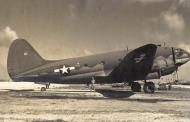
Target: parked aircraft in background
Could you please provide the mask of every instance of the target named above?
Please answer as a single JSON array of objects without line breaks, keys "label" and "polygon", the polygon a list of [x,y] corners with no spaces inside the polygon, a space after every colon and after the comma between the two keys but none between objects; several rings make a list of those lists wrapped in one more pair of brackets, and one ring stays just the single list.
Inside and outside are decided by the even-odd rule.
[{"label": "parked aircraft in background", "polygon": [[[170,47],[164,47],[158,46],[154,44],[148,44],[133,50],[125,50],[93,55],[81,57],[72,58],[61,60],[46,60],[41,57],[29,44],[26,40],[22,39],[16,39],[11,45],[9,49],[7,64],[7,69],[10,76],[12,80],[19,82],[20,81],[26,81],[38,83],[43,83],[74,84],[107,84],[120,83],[127,82],[131,87],[132,91],[137,92],[141,92],[141,85],[135,81],[143,80],[144,84],[143,88],[145,93],[153,93],[155,90],[155,86],[153,82],[147,82],[147,80],[154,79],[158,79],[163,76],[168,75],[178,70],[178,66],[179,67],[184,64],[190,60],[190,54],[186,51],[182,49],[178,48]],[[43,86],[41,90],[47,90]]]}]

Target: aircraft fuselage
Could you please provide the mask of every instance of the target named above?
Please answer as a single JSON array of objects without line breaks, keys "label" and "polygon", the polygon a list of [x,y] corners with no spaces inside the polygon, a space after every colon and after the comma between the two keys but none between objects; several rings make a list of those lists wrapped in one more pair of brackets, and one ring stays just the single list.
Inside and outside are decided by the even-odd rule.
[{"label": "aircraft fuselage", "polygon": [[[105,83],[126,82],[124,81],[116,81],[111,77],[109,77],[109,75],[120,63],[128,53],[132,51],[133,50],[123,50],[121,51],[111,52],[107,53],[87,56],[82,57],[72,58],[62,60],[50,61],[46,61],[41,65],[23,72],[13,77],[12,78],[16,81],[21,81],[42,82],[47,82],[64,84],[81,84],[86,83],[92,80],[92,77],[94,77],[97,83]],[[168,47],[162,47],[158,46],[153,60],[153,64],[151,70],[146,77],[146,79],[141,79],[137,77],[136,78],[135,80],[139,80],[158,79],[162,76],[164,76],[172,73],[176,70],[176,66],[174,63],[172,53],[172,48]],[[139,62],[145,59],[146,57],[147,56],[142,54],[134,59],[134,62]],[[181,50],[184,54],[188,54],[185,50]],[[187,61],[183,62],[180,63],[186,63]],[[184,57],[178,57],[179,59]]]}]

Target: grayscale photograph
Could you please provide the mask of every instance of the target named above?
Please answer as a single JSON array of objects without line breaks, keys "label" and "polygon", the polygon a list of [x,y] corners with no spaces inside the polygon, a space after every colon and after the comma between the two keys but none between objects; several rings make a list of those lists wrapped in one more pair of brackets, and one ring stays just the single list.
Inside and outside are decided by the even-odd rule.
[{"label": "grayscale photograph", "polygon": [[190,120],[190,0],[13,0],[0,0],[0,122],[189,122]]}]

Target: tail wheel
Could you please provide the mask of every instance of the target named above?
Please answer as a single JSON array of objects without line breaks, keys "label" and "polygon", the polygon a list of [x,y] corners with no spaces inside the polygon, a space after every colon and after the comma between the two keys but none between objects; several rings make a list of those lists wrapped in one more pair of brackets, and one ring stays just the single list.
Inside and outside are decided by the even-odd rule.
[{"label": "tail wheel", "polygon": [[141,85],[137,82],[132,82],[131,87],[132,91],[135,92],[141,92]]},{"label": "tail wheel", "polygon": [[155,84],[152,82],[146,82],[144,85],[143,89],[145,93],[154,93],[155,91]]},{"label": "tail wheel", "polygon": [[93,84],[90,85],[90,90],[95,90],[95,88]]},{"label": "tail wheel", "polygon": [[46,91],[46,88],[45,87],[41,87],[41,91]]}]

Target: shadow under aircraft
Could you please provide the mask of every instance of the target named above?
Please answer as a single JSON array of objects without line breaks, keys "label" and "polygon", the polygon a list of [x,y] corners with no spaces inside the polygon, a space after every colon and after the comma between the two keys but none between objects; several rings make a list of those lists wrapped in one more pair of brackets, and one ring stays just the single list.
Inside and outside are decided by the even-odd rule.
[{"label": "shadow under aircraft", "polygon": [[177,71],[180,66],[186,63],[190,60],[190,54],[186,51],[182,49],[173,47],[164,47],[153,44],[148,44],[137,48],[132,50],[124,50],[99,54],[92,55],[81,57],[72,58],[61,60],[46,60],[41,57],[26,40],[22,39],[16,39],[11,45],[9,49],[8,57],[7,62],[7,67],[8,73],[11,79],[16,82],[23,81],[31,82],[40,83],[46,84],[46,87],[41,88],[42,91],[49,87],[50,83],[65,84],[86,84],[94,88],[92,84],[103,84],[124,83],[128,83],[130,85],[133,92],[141,92],[141,85],[137,81],[141,80],[144,81],[143,89],[145,93],[154,93],[155,89],[155,84],[151,81],[148,82],[147,80],[155,79],[159,79],[163,76],[165,76]]}]

